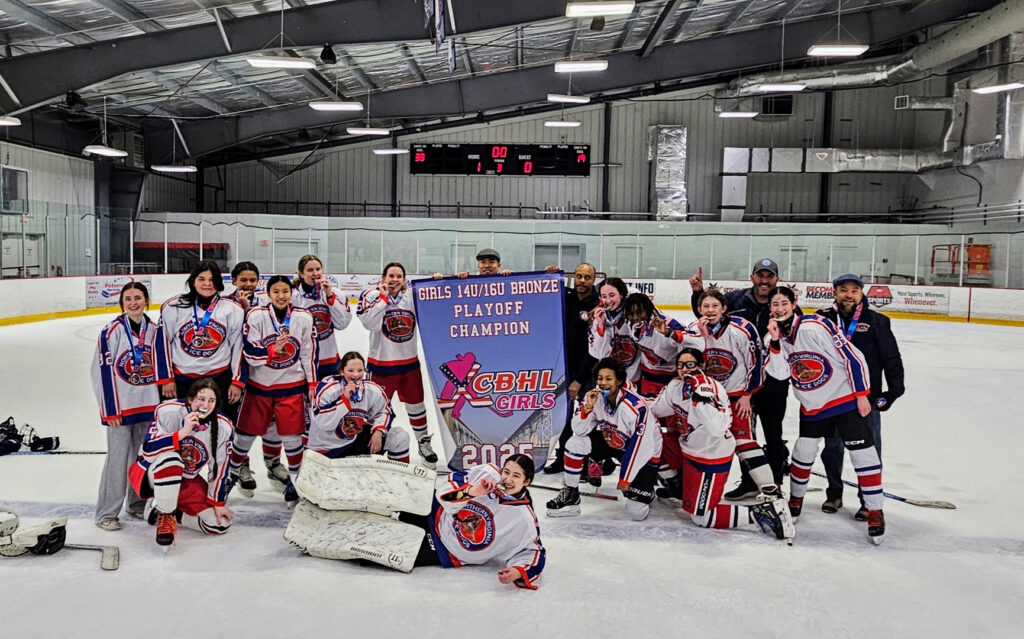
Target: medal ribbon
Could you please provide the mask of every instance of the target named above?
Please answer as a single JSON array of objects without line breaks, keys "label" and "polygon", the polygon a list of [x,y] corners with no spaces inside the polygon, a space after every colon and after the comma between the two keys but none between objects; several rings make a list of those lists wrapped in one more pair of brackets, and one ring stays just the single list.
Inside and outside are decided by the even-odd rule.
[{"label": "medal ribbon", "polygon": [[133,372],[141,365],[145,342],[145,335],[148,325],[148,321],[144,314],[142,319],[137,343],[133,345],[132,342],[133,333],[130,326],[130,321],[125,313],[122,317],[122,325],[127,335],[129,346],[132,351]]},{"label": "medal ribbon", "polygon": [[851,319],[849,327],[845,329],[843,327],[843,318],[837,302],[833,305],[837,312],[837,318],[840,329],[849,340],[851,338],[858,324],[864,305],[865,304],[859,304]]},{"label": "medal ribbon", "polygon": [[277,324],[276,317],[276,307],[271,306],[269,310],[272,325],[276,334],[277,332],[279,335],[282,331],[287,333],[289,328],[293,305],[289,303],[286,312],[285,316],[280,326]]},{"label": "medal ribbon", "polygon": [[215,307],[219,299],[219,295],[215,294],[211,300],[201,321],[198,316],[198,299],[193,306],[193,312],[196,329],[196,333],[199,335],[204,335],[209,322]]}]

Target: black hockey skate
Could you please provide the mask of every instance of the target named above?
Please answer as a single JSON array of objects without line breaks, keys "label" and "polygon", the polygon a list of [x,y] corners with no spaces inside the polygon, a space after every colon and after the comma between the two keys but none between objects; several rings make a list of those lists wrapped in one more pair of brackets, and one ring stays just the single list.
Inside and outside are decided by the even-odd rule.
[{"label": "black hockey skate", "polygon": [[289,503],[298,501],[299,497],[298,493],[293,483],[289,480],[285,488],[284,493],[284,501]]},{"label": "black hockey skate", "polygon": [[251,471],[246,464],[239,467],[236,485],[240,494],[247,498],[252,498],[257,485]]},{"label": "black hockey skate", "polygon": [[433,465],[437,463],[438,457],[431,445],[431,435],[426,436],[418,439],[418,451],[422,461],[426,464]]},{"label": "black hockey skate", "polygon": [[759,487],[748,477],[744,476],[735,489],[727,492],[723,495],[724,499],[731,501],[738,501],[757,496],[760,492]]},{"label": "black hockey skate", "polygon": [[267,468],[267,475],[271,482],[272,487],[279,491],[283,492],[289,480],[287,469],[281,463],[279,458],[274,458],[272,463]]},{"label": "black hockey skate", "polygon": [[750,514],[753,521],[758,524],[762,531],[767,534],[773,534],[778,539],[785,539],[789,545],[792,545],[792,540],[795,535],[795,527],[787,505],[780,497],[772,500],[750,506]]},{"label": "black hockey skate", "polygon": [[681,503],[681,499],[682,483],[681,476],[677,475],[663,480],[665,485],[656,489],[655,493],[659,502],[673,505],[677,505]]},{"label": "black hockey skate", "polygon": [[791,496],[788,503],[788,508],[793,521],[795,522],[802,512],[803,497],[793,497]]},{"label": "black hockey skate", "polygon": [[580,494],[577,487],[565,486],[556,497],[547,502],[547,514],[551,517],[560,517],[577,516],[581,513],[580,504]]},{"label": "black hockey skate", "polygon": [[883,510],[867,510],[868,531],[869,539],[876,545],[880,545],[883,540],[885,532],[885,524]]}]

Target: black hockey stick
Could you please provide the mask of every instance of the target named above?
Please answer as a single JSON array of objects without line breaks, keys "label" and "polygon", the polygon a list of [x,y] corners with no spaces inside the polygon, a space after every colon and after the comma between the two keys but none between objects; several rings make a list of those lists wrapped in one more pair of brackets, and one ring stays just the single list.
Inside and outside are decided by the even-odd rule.
[{"label": "black hockey stick", "polygon": [[50,451],[25,451],[10,453],[8,454],[12,456],[39,455],[105,455],[107,451],[83,451],[61,450],[52,450]]},{"label": "black hockey stick", "polygon": [[[883,491],[883,495],[887,498],[921,507],[943,509],[956,509],[956,507],[952,502],[937,500],[921,500],[903,497]],[[858,484],[843,478],[842,482],[847,485],[852,487],[859,488]],[[812,474],[820,477],[827,478],[826,474],[812,469]]]},{"label": "black hockey stick", "polygon": [[[593,491],[580,491],[579,495],[583,496],[601,499],[617,501],[619,496],[600,493]],[[530,484],[527,488],[537,488],[557,492],[561,491],[562,487],[555,487],[538,484]]]}]

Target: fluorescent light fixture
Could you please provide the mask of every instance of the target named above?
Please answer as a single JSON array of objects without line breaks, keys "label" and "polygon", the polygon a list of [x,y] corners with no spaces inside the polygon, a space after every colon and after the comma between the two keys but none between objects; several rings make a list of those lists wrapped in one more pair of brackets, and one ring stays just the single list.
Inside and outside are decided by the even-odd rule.
[{"label": "fluorescent light fixture", "polygon": [[363,103],[351,101],[316,101],[308,103],[311,108],[318,111],[363,111]]},{"label": "fluorescent light fixture", "polygon": [[252,66],[258,68],[281,69],[314,69],[316,65],[315,61],[311,59],[302,57],[278,56],[250,56],[245,58],[246,62]]},{"label": "fluorescent light fixture", "polygon": [[389,129],[368,127],[347,127],[347,133],[353,135],[360,135],[383,136],[390,135],[391,131]]},{"label": "fluorescent light fixture", "polygon": [[15,126],[20,126],[21,122],[19,118],[12,116],[0,116],[0,126],[6,127]]},{"label": "fluorescent light fixture", "polygon": [[125,157],[129,154],[126,151],[102,145],[88,145],[83,149],[83,153],[88,154],[100,155],[107,157]]},{"label": "fluorescent light fixture", "polygon": [[988,94],[1019,89],[1024,87],[1024,83],[1018,82],[1012,82],[1007,84],[997,85],[985,86],[972,89],[973,92],[979,94]]},{"label": "fluorescent light fixture", "polygon": [[547,94],[547,101],[557,103],[586,104],[590,102],[590,97],[588,96],[571,95],[563,94]]},{"label": "fluorescent light fixture", "polygon": [[581,122],[577,121],[565,120],[548,120],[544,122],[544,127],[555,128],[573,128],[581,126]]},{"label": "fluorescent light fixture", "polygon": [[587,17],[608,16],[628,15],[632,13],[635,7],[635,1],[631,0],[627,1],[589,2],[568,2],[566,6],[566,17],[577,18]]},{"label": "fluorescent light fixture", "polygon": [[869,49],[869,45],[859,44],[816,44],[811,46],[807,51],[807,55],[818,57],[857,57],[863,54]]},{"label": "fluorescent light fixture", "polygon": [[405,154],[409,153],[408,149],[402,148],[375,148],[372,152],[376,155],[394,155]]},{"label": "fluorescent light fixture", "polygon": [[760,114],[756,111],[723,111],[718,114],[718,118],[729,119],[749,119],[755,117]]},{"label": "fluorescent light fixture", "polygon": [[608,60],[588,60],[586,61],[561,61],[555,63],[555,72],[560,73],[569,73],[592,72],[605,71],[608,67]]},{"label": "fluorescent light fixture", "polygon": [[194,173],[198,170],[196,166],[192,165],[152,165],[151,170],[159,172],[170,173]]},{"label": "fluorescent light fixture", "polygon": [[768,93],[801,92],[806,88],[806,85],[802,83],[762,83],[756,87],[757,91]]}]

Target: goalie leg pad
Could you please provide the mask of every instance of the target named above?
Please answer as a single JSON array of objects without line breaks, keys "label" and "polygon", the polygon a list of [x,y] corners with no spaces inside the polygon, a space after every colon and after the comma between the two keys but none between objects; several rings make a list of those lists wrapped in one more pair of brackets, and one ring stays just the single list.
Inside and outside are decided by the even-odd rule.
[{"label": "goalie leg pad", "polygon": [[413,569],[425,532],[422,528],[373,513],[325,510],[307,501],[301,501],[296,508],[284,533],[285,539],[309,555],[330,559],[369,561],[404,572],[409,572]]},{"label": "goalie leg pad", "polygon": [[[67,517],[53,519],[41,524],[19,528],[6,535],[0,536],[0,556],[6,556],[10,557],[19,556],[30,552],[34,554],[53,554],[63,548],[66,536]],[[16,516],[13,521],[15,526],[18,526]],[[6,525],[4,529],[9,529],[11,525]]]},{"label": "goalie leg pad", "polygon": [[380,456],[353,457],[337,459],[330,459],[312,450],[306,450],[295,487],[302,497],[326,510],[338,510],[384,512],[400,511],[423,515],[429,514],[434,495],[436,472],[425,467],[386,459]]}]

